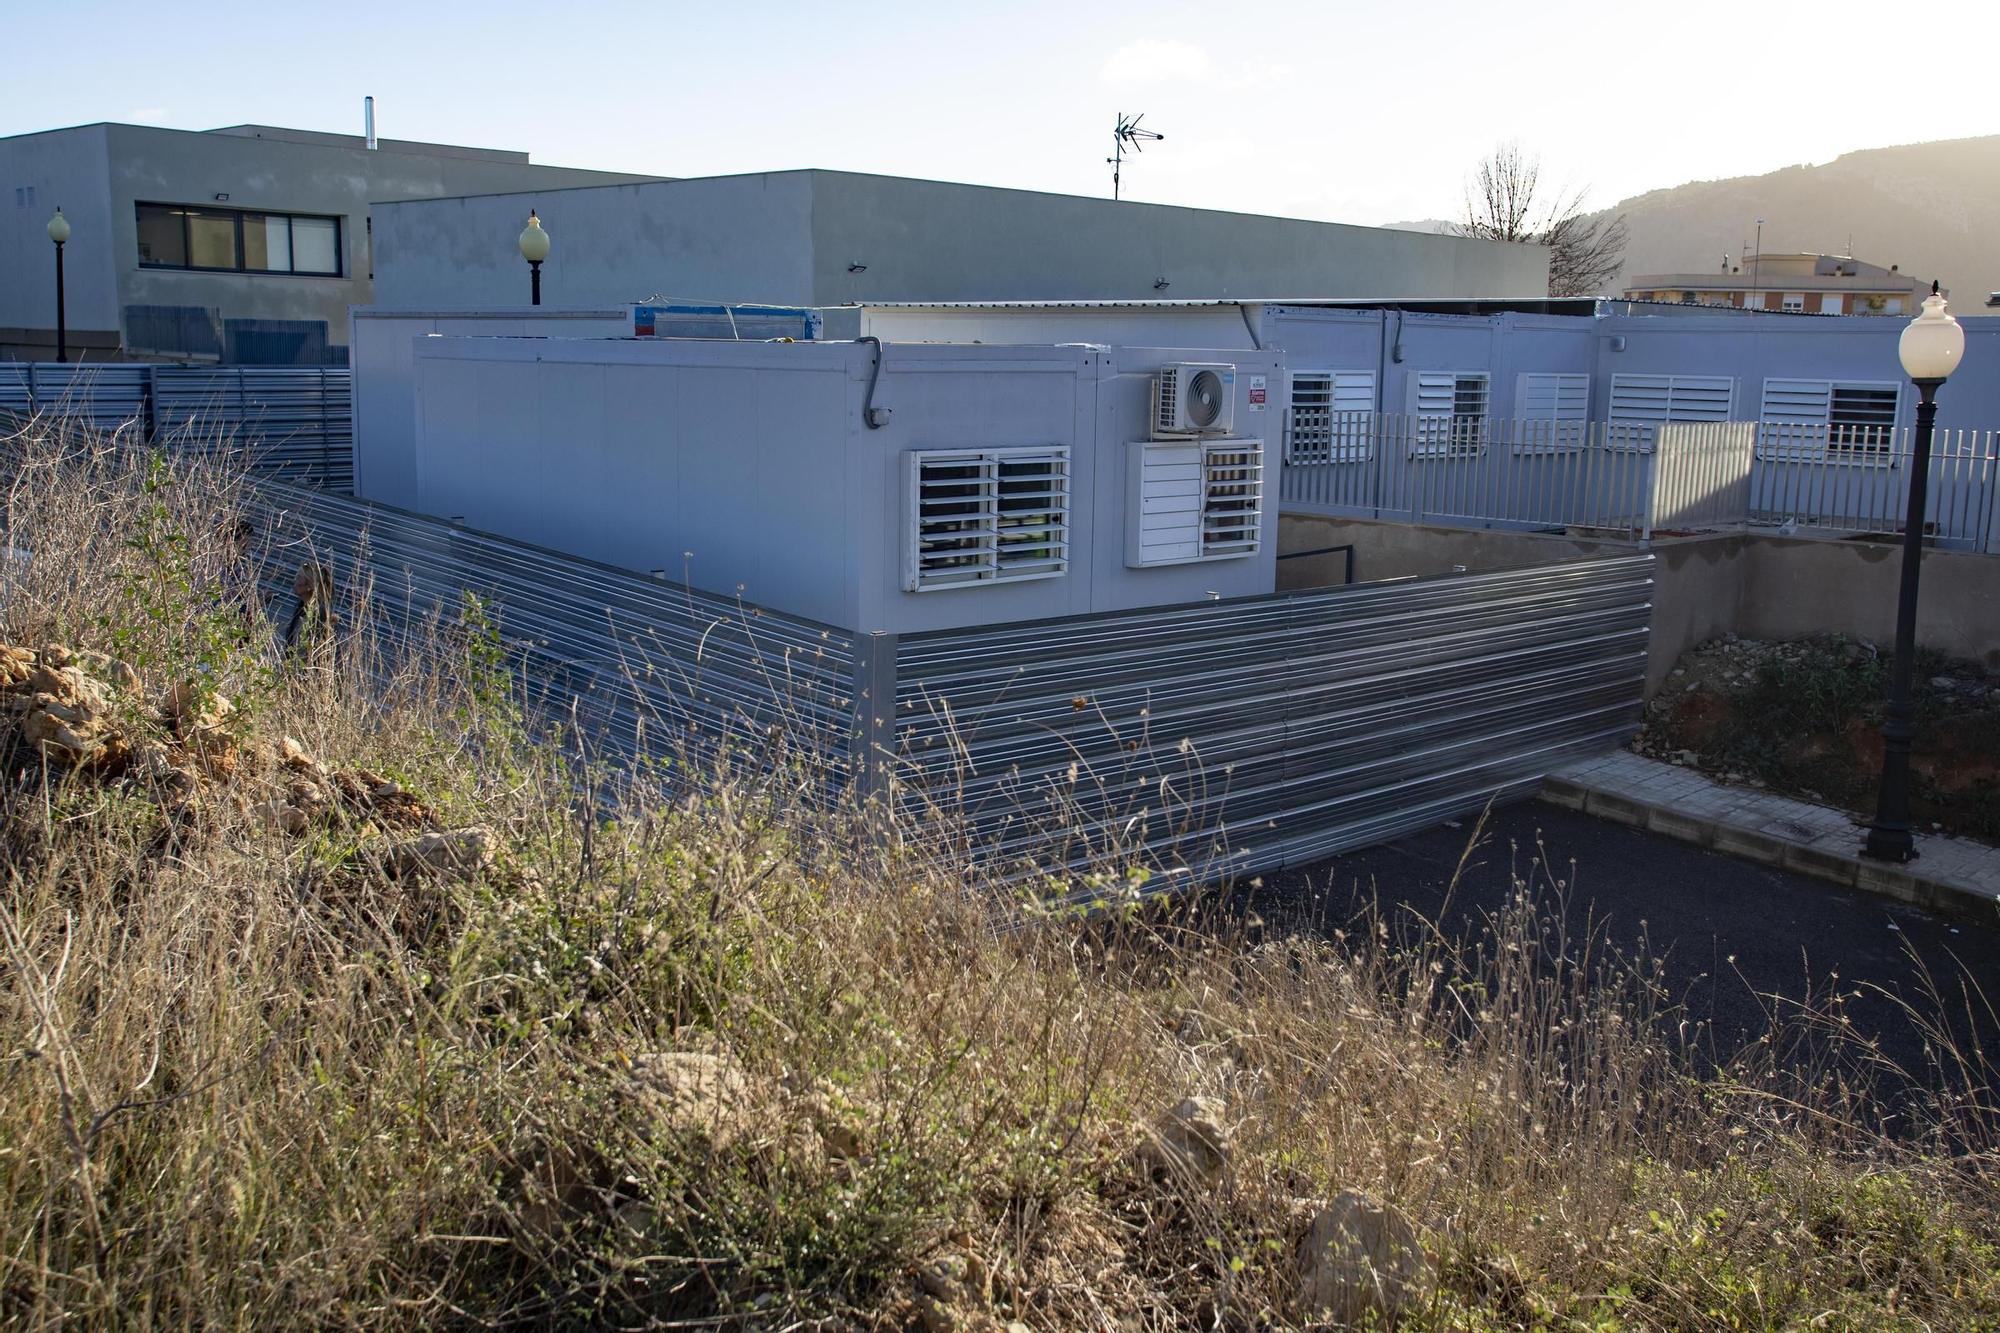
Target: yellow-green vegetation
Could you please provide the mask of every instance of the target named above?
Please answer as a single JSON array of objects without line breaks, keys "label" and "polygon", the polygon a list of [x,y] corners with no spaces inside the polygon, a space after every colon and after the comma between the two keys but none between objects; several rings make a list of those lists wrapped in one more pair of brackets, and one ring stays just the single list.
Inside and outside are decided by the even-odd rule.
[{"label": "yellow-green vegetation", "polygon": [[421,647],[378,653],[361,613],[343,610],[340,641],[279,653],[247,604],[235,482],[35,426],[9,444],[5,586],[0,925],[0,1319],[11,1327],[1287,1328],[1343,1313],[1365,1325],[1414,1329],[1967,1329],[2000,1327],[2000,1178],[1991,1069],[1975,1051],[1945,1064],[1950,1084],[1894,1142],[1876,1135],[1836,1010],[1800,1019],[1815,1061],[1779,1064],[1776,1040],[1716,1066],[1695,1059],[1654,966],[1602,954],[1541,908],[1558,886],[1538,869],[1484,936],[1463,944],[1389,913],[1335,939],[1251,940],[1185,908],[1059,919],[1008,908],[919,828],[826,806],[810,762],[669,792],[577,767],[516,708],[485,607],[447,607]]}]

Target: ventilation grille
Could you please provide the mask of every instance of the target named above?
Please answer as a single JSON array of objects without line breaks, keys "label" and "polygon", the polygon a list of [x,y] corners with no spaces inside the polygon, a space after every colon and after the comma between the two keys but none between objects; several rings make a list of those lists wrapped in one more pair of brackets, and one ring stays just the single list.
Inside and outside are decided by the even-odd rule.
[{"label": "ventilation grille", "polygon": [[1155,434],[1172,434],[1180,429],[1178,406],[1179,384],[1181,373],[1179,367],[1169,367],[1162,370],[1157,378]]},{"label": "ventilation grille", "polygon": [[1259,550],[1263,512],[1262,442],[1256,440],[1232,439],[1217,441],[1157,441],[1129,444],[1126,530],[1128,567],[1140,568],[1249,555]]},{"label": "ventilation grille", "polygon": [[1067,448],[1009,449],[913,452],[910,456],[910,505],[905,590],[919,591],[973,584],[1058,577],[1067,571],[1069,490]]},{"label": "ventilation grille", "polygon": [[1203,473],[1201,551],[1204,557],[1254,553],[1258,546],[1262,515],[1263,471],[1261,449],[1255,441],[1245,441],[1208,445],[1203,450]]}]

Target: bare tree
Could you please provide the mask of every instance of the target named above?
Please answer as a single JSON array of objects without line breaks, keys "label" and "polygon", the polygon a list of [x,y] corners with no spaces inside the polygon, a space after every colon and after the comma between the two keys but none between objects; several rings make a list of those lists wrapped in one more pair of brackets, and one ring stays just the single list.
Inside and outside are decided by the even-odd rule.
[{"label": "bare tree", "polygon": [[1549,295],[1559,297],[1596,295],[1621,269],[1628,228],[1623,215],[1587,214],[1583,207],[1587,191],[1552,192],[1545,204],[1541,202],[1540,160],[1525,156],[1517,143],[1504,143],[1480,163],[1466,195],[1465,219],[1455,228],[1461,235],[1484,239],[1541,244],[1550,247]]}]

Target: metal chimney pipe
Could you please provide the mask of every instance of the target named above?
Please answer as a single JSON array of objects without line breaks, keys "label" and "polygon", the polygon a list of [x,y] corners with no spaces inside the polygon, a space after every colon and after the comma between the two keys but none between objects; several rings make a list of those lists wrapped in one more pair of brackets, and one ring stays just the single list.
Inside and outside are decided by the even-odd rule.
[{"label": "metal chimney pipe", "polygon": [[372,95],[364,96],[365,145],[367,150],[372,151],[377,150],[377,140],[375,126],[374,99]]}]

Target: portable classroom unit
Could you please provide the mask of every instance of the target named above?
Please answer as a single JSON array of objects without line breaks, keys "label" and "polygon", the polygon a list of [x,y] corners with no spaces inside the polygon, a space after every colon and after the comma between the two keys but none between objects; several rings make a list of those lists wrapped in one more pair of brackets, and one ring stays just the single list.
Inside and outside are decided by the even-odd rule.
[{"label": "portable classroom unit", "polygon": [[349,310],[349,349],[353,373],[354,494],[404,508],[416,508],[413,346],[416,339],[434,335],[600,338],[626,336],[634,330],[634,310],[643,312],[648,336],[679,338],[805,338],[817,336],[819,317],[806,310],[776,307],[736,307],[677,304],[648,306],[610,305],[585,307],[531,306],[418,310],[356,305]]},{"label": "portable classroom unit", "polygon": [[[439,337],[416,340],[416,508],[477,528],[645,572],[854,631],[903,633],[1224,598],[1273,591],[1281,357],[1274,353],[1025,345],[993,346]],[[1155,381],[1164,366],[1222,362],[1216,381],[1227,429],[1199,437],[1154,441]]]}]

